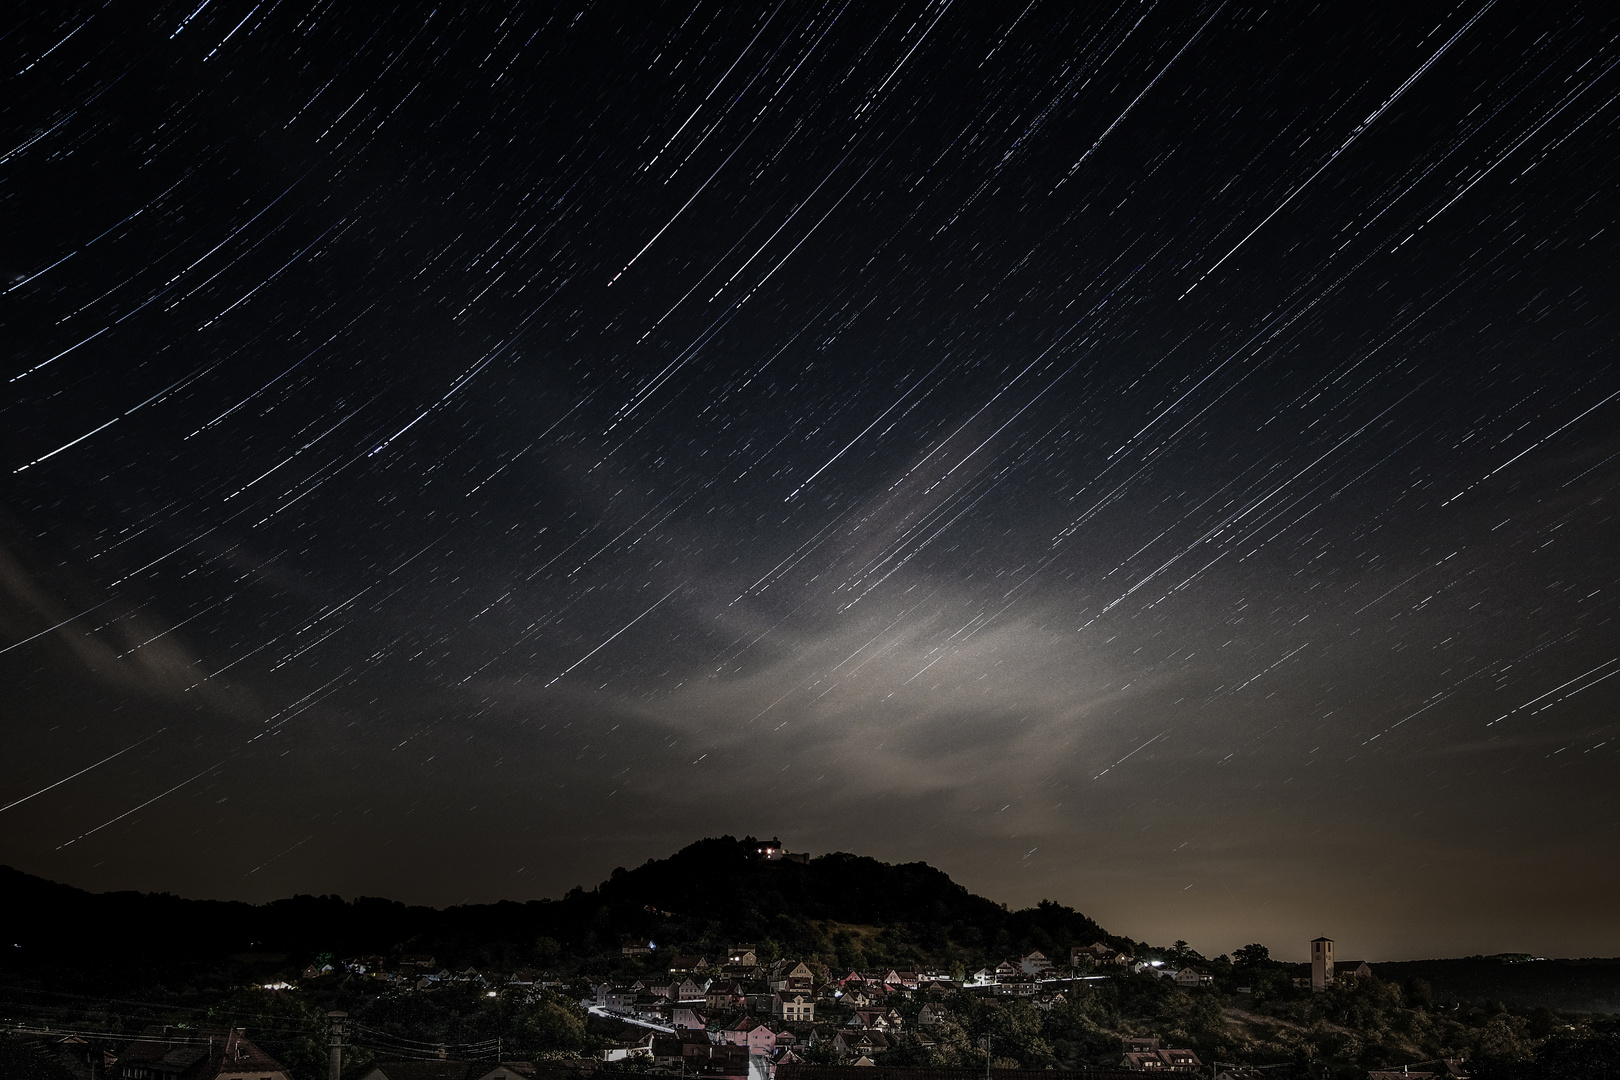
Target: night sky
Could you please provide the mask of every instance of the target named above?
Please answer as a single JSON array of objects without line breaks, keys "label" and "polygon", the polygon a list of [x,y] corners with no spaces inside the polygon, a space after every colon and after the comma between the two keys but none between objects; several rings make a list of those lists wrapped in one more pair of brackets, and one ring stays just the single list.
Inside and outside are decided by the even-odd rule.
[{"label": "night sky", "polygon": [[325,0],[33,3],[10,7],[0,39],[0,354],[0,862],[74,885],[261,900],[306,891],[434,903],[555,896],[708,835],[780,835],[791,849],[927,861],[993,900],[1070,903],[1117,933],[1220,952],[1257,940],[1292,958],[1321,932],[1371,960],[1514,950],[1572,956],[1620,954],[1620,643],[1617,632],[1620,364],[1616,364],[1620,18],[1605,5],[1001,4],[344,4]]}]

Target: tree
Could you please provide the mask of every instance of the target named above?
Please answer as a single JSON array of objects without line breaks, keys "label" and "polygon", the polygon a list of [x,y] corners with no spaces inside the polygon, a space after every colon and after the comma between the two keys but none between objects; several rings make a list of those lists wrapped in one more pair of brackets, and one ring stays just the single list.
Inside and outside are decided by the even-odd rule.
[{"label": "tree", "polygon": [[556,962],[561,952],[560,944],[550,936],[542,935],[536,939],[531,949],[531,955],[535,963],[541,966],[548,966]]},{"label": "tree", "polygon": [[1620,1021],[1607,1018],[1594,1020],[1586,1031],[1555,1036],[1547,1040],[1536,1053],[1534,1067],[1525,1071],[1524,1075],[1540,1078],[1567,1080],[1595,1080],[1620,1076]]},{"label": "tree", "polygon": [[585,1048],[587,1040],[585,1012],[576,1004],[546,989],[518,1016],[517,1035],[525,1041],[527,1051],[576,1053]]},{"label": "tree", "polygon": [[1242,968],[1249,968],[1265,966],[1270,964],[1271,960],[1268,947],[1258,943],[1252,943],[1237,950],[1232,955],[1232,960],[1235,966]]},{"label": "tree", "polygon": [[1029,1001],[1017,1000],[1006,1003],[993,999],[958,993],[952,999],[951,1008],[958,1018],[965,1033],[976,1045],[985,1037],[992,1039],[992,1050],[996,1054],[1015,1059],[1022,1064],[1000,1067],[1047,1068],[1057,1063],[1051,1044],[1042,1035],[1043,1022],[1040,1012]]}]

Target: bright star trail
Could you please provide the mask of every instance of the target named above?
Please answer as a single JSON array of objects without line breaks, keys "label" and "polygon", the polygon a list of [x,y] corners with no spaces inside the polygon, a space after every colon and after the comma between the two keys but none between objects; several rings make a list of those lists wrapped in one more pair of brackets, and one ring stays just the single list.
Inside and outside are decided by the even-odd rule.
[{"label": "bright star trail", "polygon": [[1141,938],[1194,938],[1205,953],[1332,932],[1370,954],[1618,952],[1620,714],[1616,621],[1620,400],[1617,305],[1620,17],[1602,8],[1476,1],[1445,8],[955,2],[612,5],[332,5],[311,0],[29,3],[4,15],[0,161],[0,478],[0,862],[75,885],[262,899],[298,892],[383,895],[433,904],[557,894],[709,834],[780,834],[794,848],[933,862],[978,892],[1019,905],[1050,896]]}]

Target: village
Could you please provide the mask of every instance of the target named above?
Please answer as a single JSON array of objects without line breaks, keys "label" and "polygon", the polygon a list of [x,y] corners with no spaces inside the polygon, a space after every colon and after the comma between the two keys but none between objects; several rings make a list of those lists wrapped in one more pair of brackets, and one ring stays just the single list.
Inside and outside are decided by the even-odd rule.
[{"label": "village", "polygon": [[[655,1072],[768,1080],[783,1066],[880,1066],[895,1049],[931,1050],[953,1017],[948,1002],[959,993],[1023,1001],[1048,1012],[1071,994],[1090,993],[1094,985],[1124,971],[1164,979],[1185,990],[1210,989],[1215,977],[1203,968],[1136,958],[1103,942],[1074,947],[1058,962],[1038,950],[969,972],[895,969],[837,972],[821,964],[787,958],[763,965],[753,944],[733,944],[722,955],[662,954],[654,941],[622,945],[620,955],[645,969],[632,980],[586,983],[580,1002],[594,1018],[618,1023],[617,1037],[595,1052],[599,1063]],[[404,955],[390,963],[373,955],[339,961],[341,969],[402,993],[426,993],[454,987],[495,997],[510,992],[579,993],[582,983],[529,967],[500,975],[471,968],[435,970],[432,956]],[[1163,1046],[1157,1037],[1124,1037],[1112,1071],[1210,1075],[1208,1067],[1192,1049]],[[1293,981],[1317,990],[1372,973],[1365,961],[1334,962],[1330,938],[1313,940],[1311,975]],[[417,1065],[381,1066],[365,1080],[427,1080]],[[305,970],[306,978],[321,978],[337,970],[330,964]],[[1236,1065],[1214,1075],[1236,1079],[1249,1074]]]},{"label": "village", "polygon": [[[689,932],[669,942],[586,933],[586,947],[568,957],[550,937],[522,949],[474,951],[442,939],[453,964],[430,952],[319,954],[302,966],[233,990],[231,1003],[195,1020],[118,1022],[122,1032],[34,1023],[10,1028],[0,1050],[26,1043],[61,1067],[30,1080],[513,1080],[604,1080],[634,1074],[749,1080],[858,1080],[884,1068],[901,1080],[1124,1080],[1145,1074],[1196,1075],[1218,1080],[1274,1080],[1283,1075],[1378,1080],[1434,1080],[1467,1076],[1461,1056],[1401,1053],[1407,1063],[1395,1072],[1364,1055],[1361,1067],[1304,1056],[1305,1072],[1265,1047],[1314,1001],[1340,1011],[1364,992],[1384,1000],[1392,990],[1364,961],[1337,959],[1332,938],[1309,941],[1309,964],[1278,962],[1258,943],[1209,960],[1179,941],[1165,948],[1106,935],[1063,947],[1023,948],[994,962],[968,963],[974,952],[956,947],[918,964],[837,967],[826,940],[845,941],[858,929],[871,935],[873,957],[882,956],[884,927],[843,923],[818,947],[769,939],[714,945]],[[791,866],[797,861],[775,839],[745,843],[752,865]],[[661,907],[641,907],[653,923],[675,925]]]},{"label": "village", "polygon": [[[1061,968],[1039,950],[979,969],[964,978],[936,970],[831,971],[823,966],[785,958],[763,968],[752,945],[733,945],[722,962],[688,954],[670,957],[667,976],[623,985],[597,984],[590,1007],[595,1014],[617,1018],[645,1030],[601,1052],[605,1061],[643,1056],[655,1066],[721,1075],[745,1075],[752,1060],[755,1072],[773,1076],[776,1067],[832,1058],[858,1066],[879,1064],[884,1054],[903,1045],[931,1049],[939,1029],[952,1017],[946,1002],[960,992],[1027,999],[1038,1009],[1049,1010],[1067,993],[1086,992],[1088,982],[1108,977],[1090,972],[1108,966],[1161,973],[1183,987],[1207,985],[1212,977],[1194,968],[1170,970],[1139,961],[1101,942],[1074,949]],[[1120,1067],[1138,1071],[1200,1072],[1202,1064],[1191,1050],[1161,1049],[1153,1039],[1136,1039],[1122,1045]],[[652,951],[650,944],[625,946],[630,952]]]},{"label": "village", "polygon": [[[1137,959],[1103,942],[1074,947],[1060,965],[1038,950],[966,973],[931,970],[832,971],[822,965],[786,958],[762,965],[755,946],[736,943],[721,957],[660,953],[653,941],[623,945],[620,956],[638,961],[647,973],[627,983],[603,982],[592,985],[527,968],[504,974],[436,967],[430,955],[361,956],[309,966],[302,974],[311,981],[342,974],[373,984],[382,993],[413,995],[453,990],[491,997],[586,990],[577,1003],[597,1019],[618,1025],[618,1036],[584,1060],[504,1061],[497,1043],[481,1048],[496,1060],[467,1060],[423,1044],[397,1060],[376,1060],[359,1080],[569,1080],[594,1074],[644,1073],[744,1080],[848,1080],[840,1069],[881,1066],[896,1050],[932,1050],[955,1019],[948,1002],[962,994],[1023,1001],[1048,1012],[1071,994],[1091,992],[1091,985],[1127,971],[1167,979],[1183,990],[1208,989],[1213,976],[1199,969]],[[240,1029],[164,1027],[152,1027],[117,1048],[98,1040],[48,1032],[60,1058],[82,1080],[299,1080]],[[1263,1074],[1241,1065],[1206,1064],[1192,1049],[1164,1046],[1157,1037],[1125,1037],[1112,1067],[1042,1071],[1041,1076],[1075,1075],[1100,1080],[1143,1073],[1212,1076],[1217,1080],[1250,1080]],[[1313,941],[1312,984],[1316,990],[1372,972],[1364,962],[1334,965],[1330,939]],[[346,1030],[344,1013],[331,1013],[331,1078],[343,1074]],[[965,1080],[977,1070],[929,1068],[927,1080]],[[1454,1062],[1444,1072],[1391,1072],[1410,1080],[1465,1075]],[[992,1069],[1007,1080],[1028,1080],[1020,1069]],[[988,1071],[994,1047],[981,1038]],[[268,992],[294,989],[289,983],[262,986]],[[1383,1072],[1373,1071],[1368,1080],[1385,1080]]]}]

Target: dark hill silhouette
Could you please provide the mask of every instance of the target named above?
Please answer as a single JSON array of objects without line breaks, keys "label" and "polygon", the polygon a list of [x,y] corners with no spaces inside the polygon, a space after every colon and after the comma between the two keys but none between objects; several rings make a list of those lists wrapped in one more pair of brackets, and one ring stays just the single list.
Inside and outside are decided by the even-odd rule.
[{"label": "dark hill silhouette", "polygon": [[893,865],[846,853],[833,853],[802,863],[760,861],[752,838],[722,837],[697,841],[671,856],[629,870],[619,869],[594,889],[575,888],[561,899],[457,906],[440,910],[383,899],[301,895],[260,905],[128,892],[94,894],[0,866],[0,890],[13,914],[7,966],[50,963],[179,961],[244,954],[281,954],[299,964],[324,951],[343,956],[404,951],[433,953],[446,964],[553,965],[583,970],[617,962],[621,943],[651,939],[664,949],[714,952],[732,940],[756,941],[786,953],[819,953],[835,963],[971,962],[1040,948],[1061,963],[1070,945],[1110,939],[1095,922],[1070,908],[1047,901],[1032,909],[1011,911],[958,885],[944,873],[921,862]]}]

